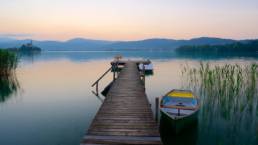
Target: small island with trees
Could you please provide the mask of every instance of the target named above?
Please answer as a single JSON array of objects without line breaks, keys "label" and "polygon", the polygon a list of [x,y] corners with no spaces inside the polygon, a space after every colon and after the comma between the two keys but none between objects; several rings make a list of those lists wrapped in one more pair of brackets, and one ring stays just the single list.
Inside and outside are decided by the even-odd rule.
[{"label": "small island with trees", "polygon": [[41,50],[42,49],[38,47],[34,45],[33,46],[32,39],[30,42],[22,45],[21,47],[17,48],[8,48],[8,50],[16,52],[40,52]]}]

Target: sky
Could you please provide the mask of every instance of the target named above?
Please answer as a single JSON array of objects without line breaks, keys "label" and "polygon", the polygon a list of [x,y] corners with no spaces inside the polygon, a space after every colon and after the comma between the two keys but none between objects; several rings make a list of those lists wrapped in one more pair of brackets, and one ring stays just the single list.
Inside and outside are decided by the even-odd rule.
[{"label": "sky", "polygon": [[207,36],[208,37],[216,37],[238,39],[253,39],[258,38],[258,0],[1,0],[0,5],[0,37],[10,37],[20,39],[28,38],[42,40],[67,40],[72,38],[79,37],[94,39],[111,40],[134,40],[152,38],[191,39],[191,38]]}]

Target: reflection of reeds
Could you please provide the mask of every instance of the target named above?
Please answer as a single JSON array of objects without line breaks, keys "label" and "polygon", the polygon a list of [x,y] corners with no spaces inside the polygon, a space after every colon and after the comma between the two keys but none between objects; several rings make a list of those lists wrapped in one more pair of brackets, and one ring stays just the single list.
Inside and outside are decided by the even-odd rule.
[{"label": "reflection of reeds", "polygon": [[[228,134],[233,134],[244,135],[241,133],[250,133],[250,136],[256,133],[255,127],[256,129],[257,113],[258,109],[257,105],[258,99],[258,64],[248,64],[244,66],[237,64],[229,65],[231,64],[219,65],[211,65],[208,63],[200,63],[199,67],[189,67],[187,66],[182,69],[182,73],[185,84],[184,83],[184,88],[191,89],[195,91],[201,98],[201,102],[202,106],[200,117],[204,120],[204,125],[206,122],[206,126],[211,128],[215,126],[216,122],[221,125],[226,125],[225,132],[228,132]],[[245,139],[248,141],[252,141],[247,138]]]},{"label": "reflection of reeds", "polygon": [[17,60],[18,62],[16,54],[12,52],[8,52],[10,51],[0,49],[0,76],[7,75],[11,74],[9,73],[13,73],[13,72],[17,66]]},{"label": "reflection of reeds", "polygon": [[5,76],[0,77],[0,102],[3,102],[7,100],[12,94],[17,93],[17,92],[20,88],[20,86],[15,74],[11,74],[13,75]]}]

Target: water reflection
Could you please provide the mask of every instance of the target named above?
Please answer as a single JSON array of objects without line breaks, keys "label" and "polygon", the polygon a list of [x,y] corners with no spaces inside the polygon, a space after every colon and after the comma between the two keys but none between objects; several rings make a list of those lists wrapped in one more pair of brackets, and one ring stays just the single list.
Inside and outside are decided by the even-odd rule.
[{"label": "water reflection", "polygon": [[7,76],[0,76],[0,103],[3,102],[4,102],[14,94],[16,94],[19,89],[20,89],[20,85],[17,79],[15,74],[14,73]]},{"label": "water reflection", "polygon": [[92,91],[92,94],[96,96],[97,99],[101,101],[102,104],[104,102],[104,98],[103,98],[98,94],[94,91]]},{"label": "water reflection", "polygon": [[24,61],[32,63],[36,60],[37,60],[37,59],[41,54],[41,52],[39,51],[34,51],[32,52],[18,52],[18,57]]},{"label": "water reflection", "polygon": [[[199,67],[193,67],[189,68],[188,66],[184,67],[182,73],[186,83],[186,88],[194,90],[201,98],[201,108],[199,116],[199,120],[201,121],[200,134],[204,140],[206,144],[214,145],[219,144],[225,145],[228,144],[257,144],[257,114],[258,106],[257,108],[258,94],[258,65],[254,64],[243,66],[237,64],[233,65],[228,64],[220,66],[219,65],[211,66],[208,63],[206,64],[201,63]],[[203,142],[199,144],[205,144]]]},{"label": "water reflection", "polygon": [[162,141],[164,145],[195,145],[197,144],[198,134],[198,123],[197,121],[191,122],[193,123],[185,128],[185,129],[178,133],[175,133],[173,128],[171,128],[171,120],[165,117],[161,117],[160,122],[160,132]]},{"label": "water reflection", "polygon": [[[24,145],[70,145],[79,144],[82,138],[99,108],[102,103],[90,91],[96,89],[91,87],[92,83],[107,70],[114,55],[110,52],[43,52],[32,59],[35,61],[32,65],[25,62],[23,57],[21,63],[17,69],[17,77],[24,91],[22,94],[12,95],[18,98],[23,98],[13,103],[9,100],[1,104],[0,109],[0,144],[9,145],[21,144]],[[174,135],[165,125],[161,131],[162,139],[166,145],[180,144],[207,145],[257,145],[258,129],[258,107],[256,110],[252,109],[252,113],[238,113],[234,115],[236,117],[230,117],[229,121],[222,116],[220,112],[221,108],[219,103],[212,102],[213,99],[221,102],[218,98],[204,98],[205,102],[210,102],[211,105],[203,103],[202,107],[199,113],[199,121],[192,129],[188,129],[180,135]],[[181,67],[186,61],[193,66],[199,65],[198,60],[186,60],[174,58],[170,53],[149,52],[145,53],[146,58],[160,58],[164,60],[152,60],[155,70],[155,75],[151,77],[146,77],[146,91],[149,100],[152,105],[153,113],[155,109],[155,98],[164,94],[173,88],[181,88]],[[217,63],[221,64],[234,63],[245,65],[249,63],[250,58],[213,61],[210,67]],[[99,90],[103,89],[113,80],[113,74],[109,73],[100,83]],[[134,57],[143,56],[143,53],[136,54],[136,52],[129,53]],[[251,97],[253,100],[253,109],[254,107],[256,97]],[[95,60],[86,61],[95,58]],[[26,61],[32,60],[28,58]],[[242,104],[249,104],[244,102]],[[250,124],[247,124],[248,120]]]},{"label": "water reflection", "polygon": [[258,57],[258,53],[246,54],[231,54],[233,55],[225,54],[226,55],[220,54],[199,55],[195,54],[179,54],[173,51],[42,51],[41,53],[33,54],[23,54],[22,57],[23,61],[38,61],[55,60],[66,59],[74,61],[84,61],[102,59],[112,59],[117,55],[121,55],[126,58],[142,58],[154,60],[168,60],[177,59],[175,60],[182,59],[201,60],[205,60],[232,59],[239,58],[252,59],[256,59],[256,61]]}]

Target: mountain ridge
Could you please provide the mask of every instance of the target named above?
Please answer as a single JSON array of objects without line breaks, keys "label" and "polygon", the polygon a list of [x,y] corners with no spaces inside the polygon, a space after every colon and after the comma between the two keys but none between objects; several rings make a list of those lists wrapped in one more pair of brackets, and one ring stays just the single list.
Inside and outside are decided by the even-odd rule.
[{"label": "mountain ridge", "polygon": [[[70,39],[65,41],[45,40],[33,40],[34,45],[38,46],[39,47],[43,50],[51,51],[52,50],[59,51],[57,50],[64,51],[74,51],[78,50],[79,51],[83,50],[87,51],[94,50],[92,51],[99,50],[173,50],[178,47],[186,45],[219,45],[228,44],[240,41],[248,41],[246,40],[239,40],[227,39],[212,37],[201,37],[189,39],[179,39],[181,40],[162,38],[153,38],[140,40],[128,41],[119,41],[99,40],[89,39],[77,37],[77,38]],[[9,39],[5,39],[5,41],[1,41],[2,39],[0,38],[0,48],[5,48],[18,47],[27,42],[31,40],[27,39],[21,40],[10,39],[10,41],[7,40]]]}]

